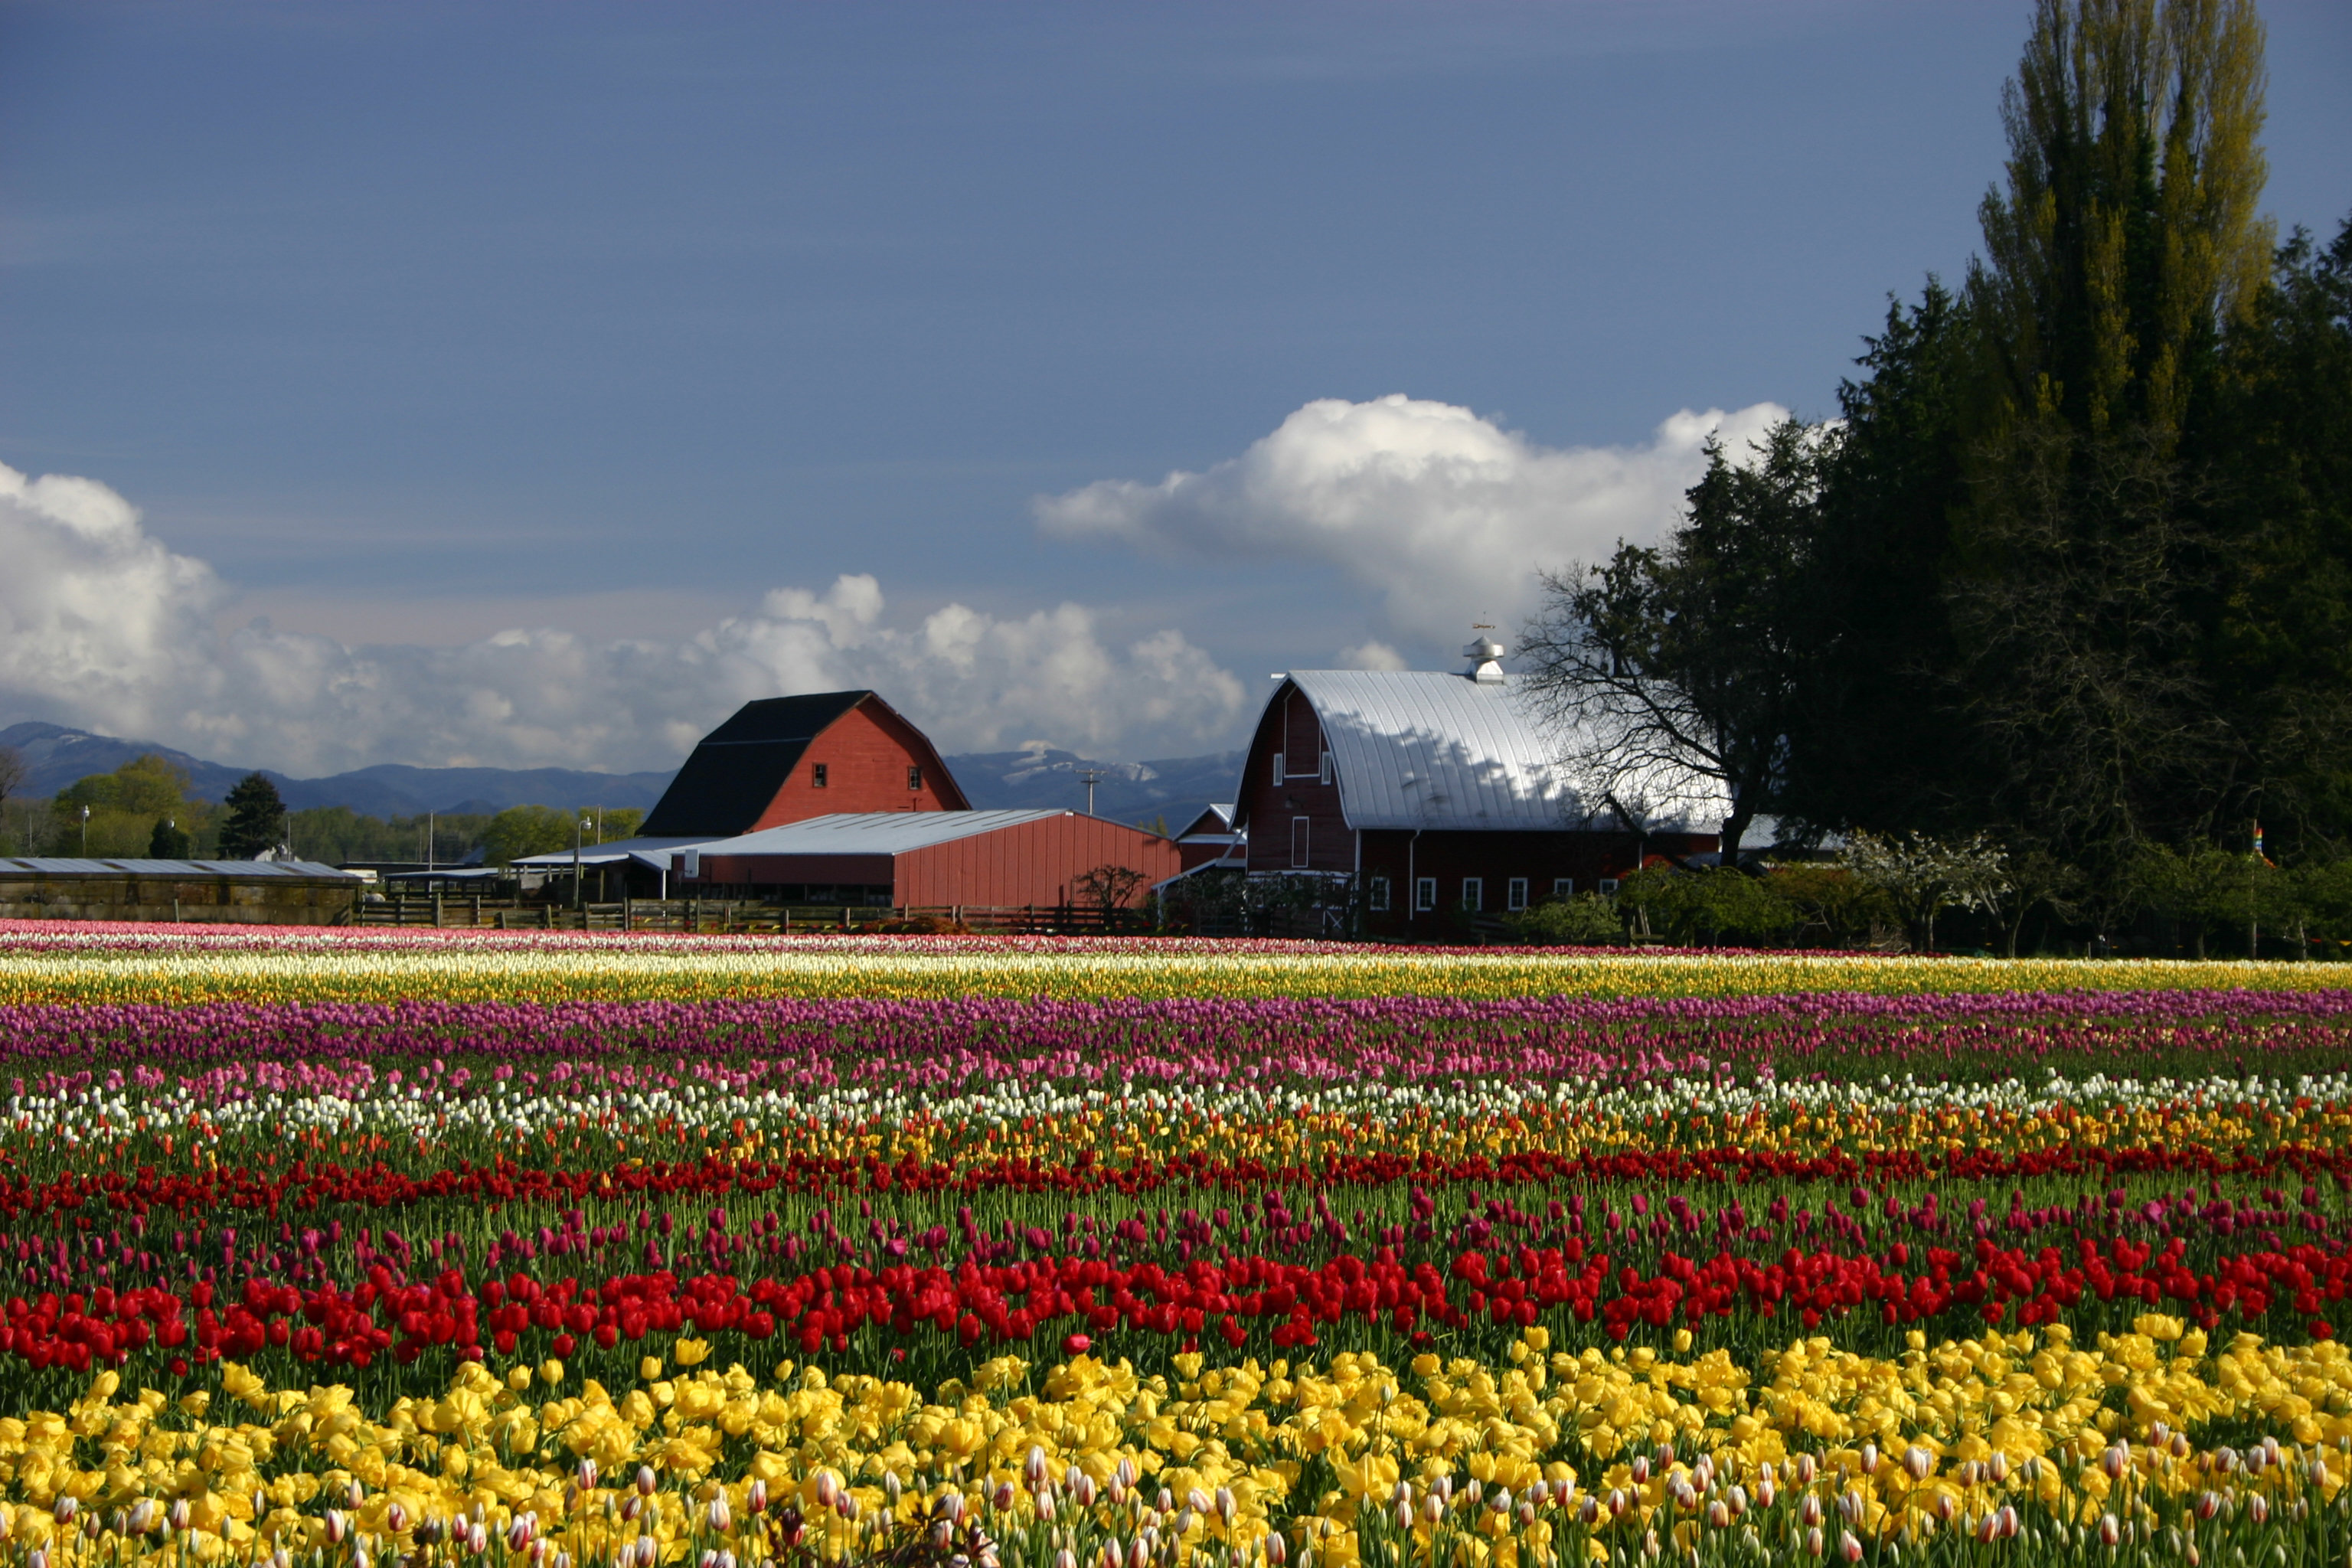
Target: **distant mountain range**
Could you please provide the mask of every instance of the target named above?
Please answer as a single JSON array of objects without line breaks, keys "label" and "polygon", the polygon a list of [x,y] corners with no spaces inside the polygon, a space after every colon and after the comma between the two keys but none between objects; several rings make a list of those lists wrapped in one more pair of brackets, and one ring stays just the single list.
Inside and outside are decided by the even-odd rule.
[{"label": "distant mountain range", "polygon": [[1163,816],[1169,832],[1180,832],[1208,803],[1234,801],[1244,756],[1240,751],[1136,763],[1102,763],[1057,749],[955,755],[944,759],[976,808],[1086,808],[1087,794],[1081,773],[1091,771],[1103,774],[1095,790],[1095,811],[1103,817],[1143,826]]},{"label": "distant mountain range", "polygon": [[[361,814],[379,816],[491,812],[520,805],[540,805],[567,810],[598,806],[651,808],[673,776],[671,771],[616,773],[569,769],[429,768],[387,763],[320,778],[299,779],[264,769],[291,809],[341,805]],[[1232,799],[1243,759],[1240,752],[1136,763],[1097,763],[1066,751],[1031,750],[946,757],[949,766],[976,808],[1084,808],[1087,797],[1081,773],[1099,770],[1095,809],[1102,816],[1138,824],[1164,816],[1170,831],[1179,831],[1205,804]],[[142,754],[158,753],[187,773],[192,795],[217,803],[250,769],[207,761],[158,743],[106,736],[56,724],[28,721],[0,730],[0,745],[17,750],[28,767],[22,794],[47,797],[91,773],[107,773]]]}]

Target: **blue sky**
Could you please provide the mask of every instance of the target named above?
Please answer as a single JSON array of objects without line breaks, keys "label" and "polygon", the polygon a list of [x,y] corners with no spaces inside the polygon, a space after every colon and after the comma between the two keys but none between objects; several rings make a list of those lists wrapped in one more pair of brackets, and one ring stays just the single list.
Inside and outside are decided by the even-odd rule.
[{"label": "blue sky", "polygon": [[[954,748],[1043,741],[1129,757],[1234,744],[1275,668],[1444,658],[1473,621],[1524,614],[1532,570],[1663,525],[1713,409],[1745,429],[1780,407],[1820,416],[1887,295],[1962,268],[2001,152],[1996,107],[2029,14],[2013,3],[1518,4],[1500,5],[5,5],[0,25],[0,465],[56,480],[9,503],[62,531],[17,572],[16,652],[0,652],[0,714],[130,727],[233,759],[302,768],[380,761],[657,765],[744,695],[836,681],[894,690]],[[2352,205],[2352,6],[2273,0],[2269,211],[2329,232]],[[55,605],[116,606],[130,626],[61,635]]]}]

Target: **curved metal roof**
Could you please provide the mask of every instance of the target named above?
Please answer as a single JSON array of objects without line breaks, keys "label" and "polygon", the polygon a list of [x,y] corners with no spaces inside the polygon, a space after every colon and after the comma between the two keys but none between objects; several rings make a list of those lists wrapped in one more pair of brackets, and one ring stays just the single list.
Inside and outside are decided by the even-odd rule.
[{"label": "curved metal roof", "polygon": [[1346,820],[1355,829],[1555,830],[1576,825],[1585,815],[1542,735],[1519,710],[1510,679],[1478,681],[1458,674],[1417,671],[1293,670],[1286,679],[1312,703],[1332,752]]}]

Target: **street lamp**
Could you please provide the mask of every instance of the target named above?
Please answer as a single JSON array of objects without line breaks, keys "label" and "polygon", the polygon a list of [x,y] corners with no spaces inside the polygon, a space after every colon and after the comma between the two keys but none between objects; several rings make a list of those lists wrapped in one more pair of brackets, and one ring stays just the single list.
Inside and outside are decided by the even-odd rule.
[{"label": "street lamp", "polygon": [[582,907],[582,849],[584,837],[591,826],[589,820],[583,815],[575,825],[573,894],[573,904],[575,909]]}]

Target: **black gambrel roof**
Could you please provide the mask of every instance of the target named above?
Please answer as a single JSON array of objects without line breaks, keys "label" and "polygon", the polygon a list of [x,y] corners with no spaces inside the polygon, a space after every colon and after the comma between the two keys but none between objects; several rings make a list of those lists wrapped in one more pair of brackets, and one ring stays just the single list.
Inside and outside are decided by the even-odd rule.
[{"label": "black gambrel roof", "polygon": [[772,800],[814,737],[873,693],[855,690],[761,700],[748,703],[699,742],[638,830],[645,836],[733,836],[748,831]]},{"label": "black gambrel roof", "polygon": [[[872,690],[853,690],[761,700],[749,702],[698,743],[638,830],[642,837],[732,837],[751,831],[816,736],[860,704],[870,701],[882,712],[898,718]],[[941,795],[962,805],[961,793],[936,751],[916,731],[927,771]]]}]

